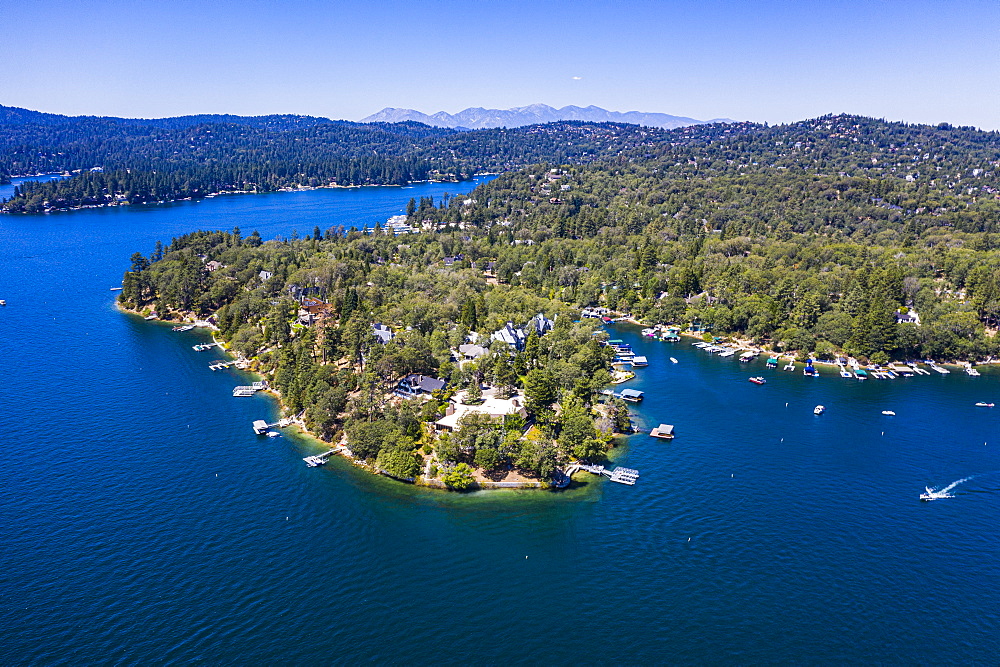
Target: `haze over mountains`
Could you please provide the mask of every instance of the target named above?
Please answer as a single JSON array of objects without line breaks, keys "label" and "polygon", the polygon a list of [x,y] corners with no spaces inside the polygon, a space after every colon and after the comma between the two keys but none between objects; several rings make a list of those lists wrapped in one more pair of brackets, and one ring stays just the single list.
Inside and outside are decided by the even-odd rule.
[{"label": "haze over mountains", "polygon": [[429,115],[412,109],[386,108],[361,120],[361,122],[392,122],[414,121],[440,127],[477,129],[503,127],[517,127],[541,123],[566,120],[627,123],[667,129],[717,122],[733,122],[729,119],[713,119],[707,121],[661,113],[640,112],[636,111],[622,112],[611,111],[592,105],[587,107],[567,106],[559,109],[543,104],[533,104],[528,106],[505,109],[468,108],[455,114],[449,114],[442,111]]}]

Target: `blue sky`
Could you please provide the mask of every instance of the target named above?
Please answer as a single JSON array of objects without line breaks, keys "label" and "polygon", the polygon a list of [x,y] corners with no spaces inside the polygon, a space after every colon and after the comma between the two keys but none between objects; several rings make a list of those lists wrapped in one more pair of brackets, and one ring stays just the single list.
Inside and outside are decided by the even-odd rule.
[{"label": "blue sky", "polygon": [[0,104],[58,113],[153,117],[198,113],[298,113],[356,120],[387,106],[454,112],[470,106],[505,108],[539,102],[556,106],[593,104],[613,110],[655,111],[699,118],[727,117],[775,123],[844,112],[915,122],[943,122],[1000,130],[1000,2],[860,1],[837,2],[576,0],[571,2],[482,0],[405,2],[384,1],[142,0],[0,0],[4,26],[0,42]]}]

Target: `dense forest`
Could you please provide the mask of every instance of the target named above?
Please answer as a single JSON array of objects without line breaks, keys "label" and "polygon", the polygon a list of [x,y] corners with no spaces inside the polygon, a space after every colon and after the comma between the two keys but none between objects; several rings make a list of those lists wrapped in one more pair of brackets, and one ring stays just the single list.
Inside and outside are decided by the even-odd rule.
[{"label": "dense forest", "polygon": [[335,185],[400,184],[423,180],[457,181],[469,178],[474,172],[506,170],[541,161],[579,163],[616,154],[662,139],[662,132],[629,125],[561,123],[525,128],[462,132],[410,122],[365,124],[297,116],[236,117],[232,116],[195,116],[155,120],[60,116],[0,107],[0,158],[0,174],[72,173],[71,178],[43,183],[29,182],[20,186],[1,210],[12,213],[36,213],[90,206],[129,204],[202,197],[216,192],[269,192],[281,189]]},{"label": "dense forest", "polygon": [[[288,412],[301,415],[309,428],[321,438],[333,441],[345,432],[353,454],[402,479],[415,476],[422,455],[435,457],[434,467],[450,487],[462,488],[473,468],[492,476],[513,468],[530,477],[551,479],[560,463],[570,459],[599,460],[605,455],[613,433],[629,428],[628,411],[619,400],[598,406],[599,391],[610,381],[611,349],[598,343],[595,321],[577,322],[579,312],[567,303],[523,286],[496,285],[466,263],[444,268],[443,253],[465,243],[456,233],[408,236],[406,245],[393,236],[316,229],[310,237],[263,242],[257,233],[196,232],[158,246],[149,258],[135,253],[119,301],[128,308],[144,312],[154,309],[161,318],[184,313],[213,318],[231,350],[270,378]],[[522,395],[527,414],[496,421],[478,417],[464,420],[454,432],[437,436],[421,425],[444,416],[448,398],[462,389],[471,403],[477,402],[483,382],[505,396]],[[398,381],[412,372],[448,380],[448,387],[428,400],[399,401],[392,393]],[[522,326],[540,312],[553,319],[555,327],[541,335],[532,330],[520,351],[489,337],[509,321]],[[489,352],[472,363],[456,364],[455,352],[475,331]],[[302,323],[304,299],[319,299],[323,304],[319,321]],[[373,334],[374,323],[389,323],[395,335],[383,344]],[[489,247],[485,236],[466,248]]]},{"label": "dense forest", "polygon": [[[543,163],[502,174],[465,197],[412,200],[407,222],[422,232],[403,236],[336,228],[264,243],[258,234],[196,232],[157,248],[149,258],[137,253],[123,283],[122,304],[134,310],[212,316],[232,349],[272,377],[288,410],[303,414],[312,430],[331,440],[345,432],[362,457],[410,473],[424,452],[451,474],[459,463],[486,471],[511,466],[544,478],[570,458],[596,460],[606,450],[611,432],[628,424],[622,405],[599,406],[599,391],[609,379],[608,354],[587,322],[577,323],[581,307],[601,305],[649,324],[677,324],[792,354],[829,359],[844,353],[872,363],[911,358],[981,361],[1000,356],[1000,259],[998,137],[968,128],[913,126],[848,116],[832,116],[775,128],[745,124],[702,126],[673,131],[669,143],[634,135],[636,145],[582,164]],[[450,391],[489,384],[525,394],[533,437],[524,437],[523,423],[470,423],[451,435],[435,438],[421,425],[441,415],[447,394],[424,403],[387,401],[394,382],[411,371],[448,379]],[[488,335],[510,321],[521,327],[539,311],[555,319],[556,327],[517,352],[493,343],[489,355],[472,364],[456,364],[452,353],[473,332]],[[307,327],[298,318],[304,297],[321,299],[328,317]],[[398,334],[386,345],[377,343],[370,327],[383,322]]]}]

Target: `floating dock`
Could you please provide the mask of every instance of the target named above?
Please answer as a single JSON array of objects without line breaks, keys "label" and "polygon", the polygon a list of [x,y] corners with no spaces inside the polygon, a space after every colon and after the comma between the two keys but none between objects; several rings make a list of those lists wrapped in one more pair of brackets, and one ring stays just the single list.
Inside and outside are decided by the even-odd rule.
[{"label": "floating dock", "polygon": [[573,474],[582,470],[597,475],[607,476],[611,481],[627,485],[634,485],[640,475],[638,471],[634,469],[619,467],[612,470],[608,470],[602,465],[592,465],[577,463],[570,465],[556,485],[561,488],[567,486]]},{"label": "floating dock", "polygon": [[213,363],[209,365],[209,369],[214,371],[226,368],[237,364],[238,363],[235,359],[230,361],[218,361]]},{"label": "floating dock", "polygon": [[266,381],[261,381],[259,382],[255,382],[251,385],[241,386],[234,387],[233,394],[234,397],[247,397],[252,396],[257,392],[267,389],[267,385]]},{"label": "floating dock", "polygon": [[673,425],[661,424],[659,426],[652,429],[650,433],[650,436],[663,439],[672,439],[675,437]]},{"label": "floating dock", "polygon": [[197,344],[191,347],[194,351],[204,351],[216,346],[222,348],[223,344],[220,342],[209,343]]}]

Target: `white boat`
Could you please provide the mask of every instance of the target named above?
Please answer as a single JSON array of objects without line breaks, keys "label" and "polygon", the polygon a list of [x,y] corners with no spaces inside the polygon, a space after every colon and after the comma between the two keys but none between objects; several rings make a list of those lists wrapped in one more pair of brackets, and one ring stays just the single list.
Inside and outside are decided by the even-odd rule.
[{"label": "white boat", "polygon": [[946,492],[933,490],[931,487],[925,487],[925,491],[919,495],[921,501],[929,501],[937,499],[949,498],[953,497]]},{"label": "white boat", "polygon": [[826,408],[822,405],[817,405],[814,409],[814,414],[816,415],[820,415],[824,413]]},{"label": "white boat", "polygon": [[994,407],[994,403],[981,402],[977,402],[976,404],[975,402],[975,406],[980,407],[990,407],[990,408]]},{"label": "white boat", "polygon": [[678,361],[676,358],[672,357],[670,357],[670,361],[673,363],[678,363]]},{"label": "white boat", "polygon": [[895,416],[895,412],[891,410],[885,410],[881,411],[882,416],[883,415],[891,416]]}]

